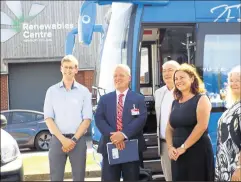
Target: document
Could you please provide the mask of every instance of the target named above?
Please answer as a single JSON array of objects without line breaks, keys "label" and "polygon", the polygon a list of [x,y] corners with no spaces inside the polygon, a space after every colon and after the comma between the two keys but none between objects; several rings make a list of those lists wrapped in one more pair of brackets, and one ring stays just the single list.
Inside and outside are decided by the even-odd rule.
[{"label": "document", "polygon": [[105,145],[107,146],[108,160],[110,165],[125,163],[134,161],[138,161],[139,159],[138,142],[137,138],[132,140],[128,140],[124,141],[125,143],[125,148],[122,150],[118,150],[115,145],[110,142]]}]

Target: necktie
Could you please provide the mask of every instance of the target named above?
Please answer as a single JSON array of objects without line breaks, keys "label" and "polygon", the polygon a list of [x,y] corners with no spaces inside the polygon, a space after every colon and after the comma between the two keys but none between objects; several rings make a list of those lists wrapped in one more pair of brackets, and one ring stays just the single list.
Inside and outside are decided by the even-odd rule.
[{"label": "necktie", "polygon": [[123,98],[124,94],[119,94],[118,98],[117,113],[117,131],[121,131],[123,127],[122,119],[123,109]]}]

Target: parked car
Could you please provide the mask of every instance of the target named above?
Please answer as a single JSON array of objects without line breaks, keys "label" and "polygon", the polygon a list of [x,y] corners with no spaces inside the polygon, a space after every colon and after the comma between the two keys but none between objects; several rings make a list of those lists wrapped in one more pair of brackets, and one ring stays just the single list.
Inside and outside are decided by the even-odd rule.
[{"label": "parked car", "polygon": [[15,139],[8,133],[2,129],[3,128],[7,125],[7,120],[5,116],[1,115],[0,117],[1,122],[1,165],[0,167],[1,181],[22,181],[24,180],[23,169],[23,163],[22,158],[20,153],[19,148]]},{"label": "parked car", "polygon": [[8,123],[4,130],[11,134],[13,137],[17,142],[20,148],[30,148],[39,150],[44,151],[49,150],[49,144],[51,137],[51,135],[44,120],[44,114],[41,112],[29,110],[8,110],[4,111],[1,111],[1,114],[5,116],[8,121]]}]

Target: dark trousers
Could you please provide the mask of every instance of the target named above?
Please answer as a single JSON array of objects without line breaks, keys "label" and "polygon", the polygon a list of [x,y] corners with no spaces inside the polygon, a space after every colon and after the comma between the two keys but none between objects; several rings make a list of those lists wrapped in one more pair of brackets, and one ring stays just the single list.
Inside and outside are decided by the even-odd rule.
[{"label": "dark trousers", "polygon": [[124,181],[135,181],[139,180],[140,166],[140,162],[138,161],[131,162],[120,164],[113,165],[109,165],[108,158],[108,156],[103,156],[102,170],[101,181],[120,181],[120,178],[122,174],[123,180]]}]

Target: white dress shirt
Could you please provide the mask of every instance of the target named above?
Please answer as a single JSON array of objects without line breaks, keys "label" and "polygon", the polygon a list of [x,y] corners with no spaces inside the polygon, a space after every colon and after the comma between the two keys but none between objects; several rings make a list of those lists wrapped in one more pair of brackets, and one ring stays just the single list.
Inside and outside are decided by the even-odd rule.
[{"label": "white dress shirt", "polygon": [[119,92],[121,91],[116,90],[116,95],[117,95],[116,99],[117,103],[116,101],[118,107],[118,101],[120,93],[121,94],[125,94],[124,95],[122,98],[123,103],[122,101],[123,105],[123,109],[124,107],[125,100],[128,90],[130,89],[125,90],[123,93]]}]

